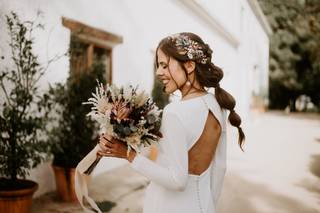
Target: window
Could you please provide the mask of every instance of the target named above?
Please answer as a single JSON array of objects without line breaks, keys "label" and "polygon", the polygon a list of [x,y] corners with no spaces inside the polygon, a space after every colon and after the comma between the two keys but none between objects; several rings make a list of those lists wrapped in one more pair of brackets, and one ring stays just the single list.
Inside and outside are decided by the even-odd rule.
[{"label": "window", "polygon": [[70,72],[77,73],[86,72],[91,70],[93,66],[98,66],[103,72],[107,83],[112,83],[112,50],[114,46],[123,42],[123,37],[95,28],[86,25],[77,21],[76,21],[62,17],[62,22],[63,26],[70,29],[71,33],[70,44]]}]

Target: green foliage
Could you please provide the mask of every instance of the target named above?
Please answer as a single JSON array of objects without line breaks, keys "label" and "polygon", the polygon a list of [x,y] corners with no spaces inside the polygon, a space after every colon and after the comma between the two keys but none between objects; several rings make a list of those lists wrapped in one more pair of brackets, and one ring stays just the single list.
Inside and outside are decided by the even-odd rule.
[{"label": "green foliage", "polygon": [[[6,17],[6,24],[9,34],[9,44],[11,53],[10,58],[12,62],[12,67],[0,67],[0,84],[1,88],[0,93],[5,98],[1,100],[0,117],[0,127],[1,131],[0,136],[0,177],[9,178],[14,181],[18,178],[24,178],[29,174],[29,170],[35,167],[45,159],[45,154],[48,150],[48,145],[45,141],[45,133],[43,127],[47,123],[46,114],[41,107],[41,103],[45,102],[46,97],[40,95],[37,84],[39,80],[43,75],[45,71],[40,65],[37,57],[33,52],[34,39],[32,35],[32,31],[38,28],[43,28],[43,26],[35,21],[28,21],[22,22],[14,11],[4,17]],[[8,59],[7,63],[11,62]]]},{"label": "green foliage", "polygon": [[152,96],[153,100],[160,109],[163,109],[169,102],[169,95],[165,94],[163,91],[163,85],[155,76],[154,82],[154,86],[152,92]]},{"label": "green foliage", "polygon": [[83,72],[71,72],[66,84],[59,83],[50,88],[48,95],[54,108],[51,112],[51,117],[53,121],[52,126],[48,132],[49,140],[52,145],[51,150],[54,156],[53,164],[59,166],[66,168],[74,168],[78,163],[94,146],[97,142],[98,135],[96,131],[98,128],[95,124],[86,114],[90,112],[90,106],[81,104],[86,101],[87,101],[96,86],[97,78],[100,82],[105,83],[103,75],[105,71],[105,66],[100,63],[95,63],[90,70]]},{"label": "green foliage", "polygon": [[320,64],[320,1],[314,0],[299,1],[297,0],[289,0],[285,1],[279,0],[259,0],[263,10],[266,15],[274,33],[271,37],[270,58],[270,92],[270,108],[283,108],[287,106],[289,102],[294,103],[296,98],[303,93],[310,96],[313,103],[320,107]]}]

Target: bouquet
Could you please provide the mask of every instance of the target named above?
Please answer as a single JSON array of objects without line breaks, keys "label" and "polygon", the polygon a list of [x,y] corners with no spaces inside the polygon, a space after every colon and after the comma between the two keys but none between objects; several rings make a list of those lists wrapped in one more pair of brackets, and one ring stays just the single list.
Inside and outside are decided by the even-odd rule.
[{"label": "bouquet", "polygon": [[[138,86],[134,87],[131,85],[119,87],[107,84],[105,88],[103,84],[98,82],[98,86],[96,88],[95,93],[92,93],[93,97],[89,98],[88,101],[83,103],[92,105],[91,110],[88,114],[91,118],[99,123],[100,127],[100,134],[107,134],[126,143],[128,147],[127,155],[129,155],[131,149],[133,149],[139,153],[142,146],[148,146],[157,142],[162,136],[160,132],[161,120],[161,114],[162,112],[145,92],[146,91],[138,91]],[[98,156],[94,163],[86,170],[85,174],[90,174],[101,158],[101,156]]]}]

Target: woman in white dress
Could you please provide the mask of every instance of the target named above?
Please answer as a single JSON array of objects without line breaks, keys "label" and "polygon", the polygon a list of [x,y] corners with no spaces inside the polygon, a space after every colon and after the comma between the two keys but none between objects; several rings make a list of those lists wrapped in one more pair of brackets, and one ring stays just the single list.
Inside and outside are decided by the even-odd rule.
[{"label": "woman in white dress", "polygon": [[[133,169],[150,179],[150,183],[147,187],[144,198],[143,213],[215,213],[217,202],[221,192],[226,169],[226,124],[227,110],[231,111],[228,117],[231,124],[238,128],[239,136],[238,142],[241,150],[245,136],[240,126],[241,120],[234,110],[235,104],[235,99],[218,85],[223,76],[222,70],[211,62],[212,51],[208,45],[198,36],[192,33],[179,33],[165,38],[160,42],[156,52],[156,74],[162,81],[164,85],[164,91],[169,94],[179,89],[182,95],[181,101],[169,103],[164,109],[160,131],[163,135],[159,142],[157,159],[153,161],[141,154],[131,150],[129,157],[126,156],[127,148],[124,143],[101,135],[99,144],[102,150],[98,151],[99,155],[123,158],[128,160]],[[209,93],[205,88],[215,87],[215,94]]]}]

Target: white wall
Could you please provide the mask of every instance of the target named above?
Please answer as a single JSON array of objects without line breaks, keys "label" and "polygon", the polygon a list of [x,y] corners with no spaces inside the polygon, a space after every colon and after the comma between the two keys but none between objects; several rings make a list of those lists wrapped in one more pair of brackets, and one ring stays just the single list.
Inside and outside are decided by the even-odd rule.
[{"label": "white wall", "polygon": [[[268,81],[268,76],[269,68],[268,70],[269,58],[269,39],[266,33],[253,12],[247,1],[241,1],[242,13],[240,17],[240,24],[241,26],[240,31],[241,43],[238,50],[239,60],[238,62],[240,67],[243,71],[241,75],[238,75],[238,79],[240,79],[242,83],[239,86],[238,91],[240,91],[241,100],[240,104],[244,115],[248,116],[250,112],[250,107],[252,100],[252,93],[257,92],[262,95],[267,95]],[[257,70],[253,71],[255,66],[257,66]]]},{"label": "white wall", "polygon": [[[43,0],[31,0],[27,1],[15,0],[6,1],[0,0],[1,15],[12,10],[16,11],[23,20],[34,18],[38,9],[44,12],[44,16],[42,20],[46,27],[45,31],[36,32],[36,46],[35,50],[43,63],[57,54],[62,54],[68,50],[70,31],[61,25],[61,16],[67,17],[118,35],[123,36],[123,43],[115,47],[113,53],[113,83],[118,84],[132,83],[142,85],[139,87],[151,92],[153,84],[153,51],[156,47],[158,42],[165,36],[182,31],[190,31],[199,35],[213,48],[213,62],[224,70],[224,77],[220,85],[234,95],[237,101],[236,109],[244,119],[248,114],[252,87],[252,81],[250,73],[255,62],[261,64],[261,85],[266,86],[266,76],[268,64],[268,38],[245,0],[230,0],[220,1],[198,0],[199,4],[203,6],[215,21],[221,24],[222,28],[239,42],[236,46],[212,25],[186,7],[183,1],[171,0],[161,0],[156,1],[144,0],[135,1],[129,0],[94,0],[90,1],[82,0],[55,1]],[[65,81],[68,75],[68,58],[64,57],[50,66],[49,71],[42,83],[44,89],[48,83]],[[36,196],[47,191],[53,190],[55,186],[49,164],[45,164],[31,173],[31,178],[38,180],[45,176],[47,181],[40,182],[40,189]],[[0,48],[1,54],[6,51],[6,42],[7,38],[4,27],[4,20],[1,16],[0,27]],[[125,162],[111,159],[100,166],[97,173],[102,172]],[[245,13],[241,14],[241,4]]]}]

